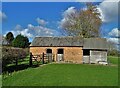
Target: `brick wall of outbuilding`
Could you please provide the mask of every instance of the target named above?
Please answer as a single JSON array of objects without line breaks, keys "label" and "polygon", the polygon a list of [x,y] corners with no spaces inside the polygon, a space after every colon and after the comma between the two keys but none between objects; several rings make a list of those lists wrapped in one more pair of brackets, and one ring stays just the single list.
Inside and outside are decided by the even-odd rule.
[{"label": "brick wall of outbuilding", "polygon": [[30,52],[34,55],[38,55],[43,53],[43,51],[46,55],[46,50],[48,49],[52,49],[52,52],[55,56],[55,61],[57,61],[57,50],[62,48],[63,50],[64,48],[64,61],[70,61],[76,63],[82,63],[83,53],[82,47],[30,47]]}]

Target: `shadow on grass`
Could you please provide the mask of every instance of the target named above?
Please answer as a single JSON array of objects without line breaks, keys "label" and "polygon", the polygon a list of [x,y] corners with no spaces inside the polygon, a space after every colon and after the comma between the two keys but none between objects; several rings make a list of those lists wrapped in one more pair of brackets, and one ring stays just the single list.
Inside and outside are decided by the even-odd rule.
[{"label": "shadow on grass", "polygon": [[26,69],[32,67],[30,68],[35,68],[40,66],[38,64],[30,66],[31,65],[23,64],[19,64],[21,65],[17,65],[9,66],[3,69],[3,72],[7,73],[5,72],[11,73],[15,71],[25,70]]}]

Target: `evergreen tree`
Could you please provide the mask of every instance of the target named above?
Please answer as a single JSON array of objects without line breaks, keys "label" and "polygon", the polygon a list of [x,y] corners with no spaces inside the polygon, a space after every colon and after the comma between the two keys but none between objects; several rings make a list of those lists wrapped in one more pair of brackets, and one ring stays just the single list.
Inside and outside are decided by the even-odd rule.
[{"label": "evergreen tree", "polygon": [[14,39],[12,43],[13,47],[25,48],[29,46],[29,39],[28,38],[23,36],[24,35],[18,34],[20,35],[17,35],[15,39]]},{"label": "evergreen tree", "polygon": [[6,35],[5,39],[7,40],[9,46],[10,44],[11,46],[13,39],[14,41],[14,36],[12,32],[8,32]]}]

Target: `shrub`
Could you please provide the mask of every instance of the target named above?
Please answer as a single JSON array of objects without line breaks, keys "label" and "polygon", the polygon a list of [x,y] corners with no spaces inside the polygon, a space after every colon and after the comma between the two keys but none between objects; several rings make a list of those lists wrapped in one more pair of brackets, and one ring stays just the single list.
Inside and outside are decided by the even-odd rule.
[{"label": "shrub", "polygon": [[13,63],[17,60],[15,59],[24,59],[29,53],[29,49],[28,48],[26,49],[19,48],[7,47],[2,47],[2,61],[3,69],[5,67],[9,64]]},{"label": "shrub", "polygon": [[119,56],[120,55],[120,51],[116,50],[109,50],[108,52],[108,56]]}]

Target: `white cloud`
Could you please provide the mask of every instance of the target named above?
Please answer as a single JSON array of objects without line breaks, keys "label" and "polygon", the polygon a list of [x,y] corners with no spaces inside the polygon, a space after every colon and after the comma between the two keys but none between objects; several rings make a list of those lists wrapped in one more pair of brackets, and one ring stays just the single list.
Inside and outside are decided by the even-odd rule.
[{"label": "white cloud", "polygon": [[20,34],[29,38],[32,38],[33,36],[29,31],[29,29],[25,29],[21,30],[15,30],[11,31],[15,37],[16,36],[19,34]]},{"label": "white cloud", "polygon": [[107,2],[119,2],[120,0],[104,0]]},{"label": "white cloud", "polygon": [[17,24],[14,29],[15,30],[19,30],[23,29],[21,25]]},{"label": "white cloud", "polygon": [[29,29],[25,29],[22,31],[21,31],[20,35],[21,34],[28,37],[29,38],[33,37],[33,36],[30,32],[29,34]]},{"label": "white cloud", "polygon": [[69,18],[71,15],[76,13],[76,11],[75,7],[69,7],[68,9],[63,12],[63,18],[60,22],[60,27],[58,28],[64,28],[64,24],[65,25],[69,22],[71,22],[71,26],[72,24],[73,26],[74,22],[69,21]]},{"label": "white cloud", "polygon": [[[15,38],[18,34],[23,34],[21,35],[26,36],[29,38],[33,38],[37,36],[58,36],[59,34],[59,32],[50,28],[49,28],[44,25],[48,22],[45,22],[45,21],[38,18],[36,19],[38,20],[40,25],[34,26],[36,25],[28,24],[26,28],[24,28],[20,25],[18,23],[12,31],[10,31],[14,34]],[[4,36],[9,32],[8,30]]]},{"label": "white cloud", "polygon": [[114,28],[111,32],[107,33],[112,37],[120,37],[120,30],[117,29],[119,28]]},{"label": "white cloud", "polygon": [[109,38],[106,40],[114,44],[118,44],[116,45],[120,44],[120,38]]},{"label": "white cloud", "polygon": [[103,12],[99,6],[97,9],[98,10],[100,14],[100,19],[103,21],[101,22],[106,22],[105,16],[104,16]]},{"label": "white cloud", "polygon": [[104,0],[104,1],[100,3],[101,4],[97,6],[99,11],[101,14],[101,18],[103,22],[108,22],[117,21],[118,17],[118,1],[120,0],[113,0],[115,1],[111,0]]},{"label": "white cloud", "polygon": [[76,0],[76,2],[100,2],[104,0],[102,0]]},{"label": "white cloud", "polygon": [[34,26],[32,24],[28,24],[28,29],[34,29]]},{"label": "white cloud", "polygon": [[65,16],[63,17],[68,17],[68,15],[75,14],[76,12],[76,11],[75,7],[69,7],[68,9],[64,11],[63,15]]},{"label": "white cloud", "polygon": [[47,22],[45,20],[38,18],[35,20],[39,23],[38,24],[43,26],[47,24]]},{"label": "white cloud", "polygon": [[[30,33],[30,29],[26,28],[27,29],[22,28],[22,26],[18,24],[17,24],[13,30],[9,32],[12,32],[15,37],[19,34],[20,34],[29,38],[32,38],[34,36],[32,35],[34,34]],[[7,31],[6,34],[4,34],[5,37],[6,35],[9,31]]]},{"label": "white cloud", "polygon": [[[16,36],[19,34],[24,35],[22,36],[27,36],[29,38],[33,38],[37,36],[57,36],[58,32],[55,30],[42,26],[35,26],[31,24],[28,24],[27,28],[24,29],[24,27],[23,29],[21,25],[16,25],[16,27],[11,31],[15,37]],[[7,31],[5,35],[4,36],[9,32]]]},{"label": "white cloud", "polygon": [[30,30],[35,32],[34,35],[35,36],[55,36],[58,32],[52,29],[46,27],[40,26],[33,26],[35,27],[31,28],[32,29]]},{"label": "white cloud", "polygon": [[0,21],[5,20],[7,17],[5,13],[1,11],[0,12]]}]

